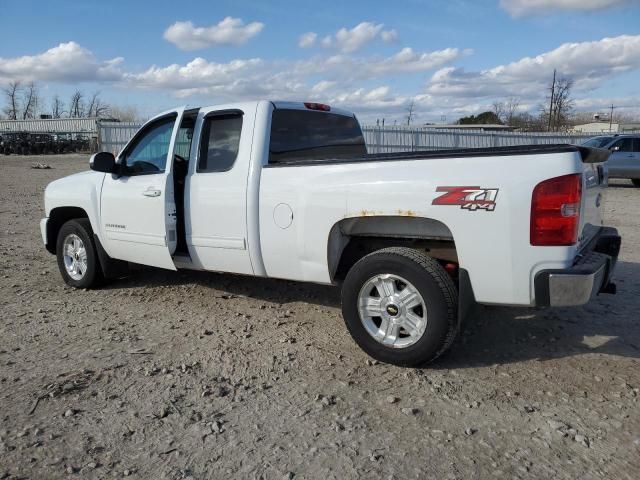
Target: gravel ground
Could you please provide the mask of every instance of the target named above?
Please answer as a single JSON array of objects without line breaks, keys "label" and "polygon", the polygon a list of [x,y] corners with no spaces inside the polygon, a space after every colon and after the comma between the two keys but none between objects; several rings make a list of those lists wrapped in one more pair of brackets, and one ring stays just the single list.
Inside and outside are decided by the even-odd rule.
[{"label": "gravel ground", "polygon": [[[98,291],[75,291],[63,285],[54,257],[43,250],[39,230],[45,185],[52,180],[87,168],[87,156],[0,157],[0,306],[0,479],[107,478],[190,479],[219,478],[279,479],[410,478],[595,478],[636,479],[640,468],[640,326],[638,319],[640,272],[640,190],[618,181],[606,193],[607,224],[620,228],[624,245],[616,276],[618,296],[602,296],[584,308],[546,310],[483,308],[449,354],[427,369],[403,369],[373,362],[351,341],[341,318],[337,288],[209,273],[171,272],[145,268]],[[51,170],[30,169],[37,162],[49,163]]]}]

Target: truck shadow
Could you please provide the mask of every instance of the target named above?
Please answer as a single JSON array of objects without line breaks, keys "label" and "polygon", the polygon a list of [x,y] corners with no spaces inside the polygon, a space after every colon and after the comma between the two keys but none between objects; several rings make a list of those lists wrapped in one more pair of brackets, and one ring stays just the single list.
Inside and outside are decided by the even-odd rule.
[{"label": "truck shadow", "polygon": [[640,359],[640,323],[637,316],[640,311],[640,264],[619,261],[613,278],[619,288],[617,295],[600,295],[583,307],[538,309],[495,307],[481,307],[468,319],[466,328],[449,353],[436,364],[436,368],[460,368],[504,364],[536,359],[545,360],[588,354],[605,354]]},{"label": "truck shadow", "polygon": [[189,271],[182,271],[176,272],[135,265],[132,274],[125,278],[111,283],[103,288],[108,289],[142,288],[151,286],[184,285],[194,284],[238,296],[244,296],[259,300],[283,305],[295,302],[304,302],[331,307],[340,308],[340,290],[334,286],[328,285],[322,285],[224,273]]},{"label": "truck shadow", "polygon": [[[451,369],[512,363],[534,359],[545,360],[587,354],[607,354],[640,359],[640,324],[637,320],[640,307],[640,264],[619,261],[614,279],[618,286],[618,295],[601,295],[584,307],[539,309],[478,306],[468,320],[462,334],[447,355],[428,367]],[[138,272],[107,287],[116,289],[174,285],[198,285],[225,293],[283,305],[298,302],[302,302],[340,309],[340,291],[337,287],[235,275],[204,272],[171,272],[144,267],[140,267]]]}]

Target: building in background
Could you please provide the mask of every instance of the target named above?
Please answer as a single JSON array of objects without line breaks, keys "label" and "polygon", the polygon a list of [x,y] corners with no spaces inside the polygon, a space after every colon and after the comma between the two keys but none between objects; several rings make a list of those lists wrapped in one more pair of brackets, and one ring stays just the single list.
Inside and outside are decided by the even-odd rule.
[{"label": "building in background", "polygon": [[593,122],[589,123],[573,126],[571,132],[592,134],[613,133],[623,133],[640,131],[640,123],[619,123],[599,122]]}]

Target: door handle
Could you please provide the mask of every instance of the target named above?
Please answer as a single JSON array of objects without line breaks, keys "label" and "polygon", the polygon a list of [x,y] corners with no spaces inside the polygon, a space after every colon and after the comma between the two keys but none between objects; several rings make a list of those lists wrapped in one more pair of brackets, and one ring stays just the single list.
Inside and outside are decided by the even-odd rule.
[{"label": "door handle", "polygon": [[149,197],[157,197],[161,195],[161,190],[149,188],[141,193],[144,194],[142,195]]}]

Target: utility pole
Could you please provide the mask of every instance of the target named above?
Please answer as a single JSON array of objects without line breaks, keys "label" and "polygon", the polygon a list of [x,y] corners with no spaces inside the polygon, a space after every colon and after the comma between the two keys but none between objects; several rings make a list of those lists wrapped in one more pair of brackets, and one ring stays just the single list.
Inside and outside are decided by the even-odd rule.
[{"label": "utility pole", "polygon": [[556,71],[554,68],[553,77],[550,99],[549,115],[548,126],[548,131],[551,131],[551,127],[552,115],[554,100],[554,95],[556,76]]},{"label": "utility pole", "polygon": [[609,127],[609,131],[611,134],[612,125],[613,111],[616,107],[612,104],[610,108],[610,118]]}]

